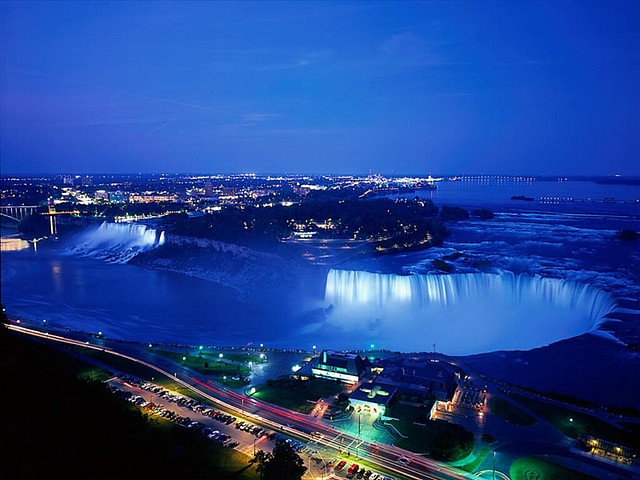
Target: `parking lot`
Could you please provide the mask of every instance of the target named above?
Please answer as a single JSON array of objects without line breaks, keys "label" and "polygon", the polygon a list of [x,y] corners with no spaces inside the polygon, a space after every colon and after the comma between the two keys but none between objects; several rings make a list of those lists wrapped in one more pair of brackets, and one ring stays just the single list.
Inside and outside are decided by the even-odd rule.
[{"label": "parking lot", "polygon": [[257,426],[242,421],[238,422],[237,417],[202,404],[196,400],[170,391],[152,383],[130,377],[118,377],[110,380],[109,385],[112,390],[127,400],[137,405],[151,415],[156,415],[174,423],[198,432],[225,447],[233,448],[253,456],[253,448],[270,451],[273,444],[267,440],[272,433]]},{"label": "parking lot", "polygon": [[251,457],[258,450],[271,451],[277,439],[281,438],[290,444],[292,448],[302,456],[308,469],[305,478],[313,479],[320,478],[328,479],[351,478],[370,480],[396,480],[364,468],[353,462],[336,457],[332,458],[333,451],[312,442],[308,444],[262,427],[246,420],[213,408],[189,397],[168,390],[153,383],[128,376],[113,377],[108,383],[109,387],[114,393],[135,404],[152,416],[157,416],[198,432],[222,446],[235,449]]}]

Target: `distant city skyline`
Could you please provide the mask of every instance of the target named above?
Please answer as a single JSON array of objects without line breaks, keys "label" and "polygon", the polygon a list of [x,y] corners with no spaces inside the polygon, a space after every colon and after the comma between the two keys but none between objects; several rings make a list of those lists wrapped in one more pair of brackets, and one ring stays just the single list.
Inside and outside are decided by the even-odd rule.
[{"label": "distant city skyline", "polygon": [[4,2],[0,4],[2,56],[0,67],[0,174],[216,173],[297,174],[405,174],[640,175],[640,3],[622,2],[71,2]]}]

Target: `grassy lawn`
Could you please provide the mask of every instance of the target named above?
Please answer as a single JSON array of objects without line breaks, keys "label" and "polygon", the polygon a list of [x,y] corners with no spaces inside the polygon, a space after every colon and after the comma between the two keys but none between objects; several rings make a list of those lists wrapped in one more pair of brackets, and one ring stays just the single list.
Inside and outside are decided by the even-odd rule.
[{"label": "grassy lawn", "polygon": [[157,349],[153,349],[154,353],[170,359],[175,362],[183,365],[198,373],[203,374],[219,376],[245,376],[249,375],[250,371],[247,365],[232,364],[225,362],[214,356],[207,356],[204,354],[193,354],[173,352]]},{"label": "grassy lawn", "polygon": [[[194,393],[190,390],[176,383],[171,377],[167,377],[154,370],[147,367],[123,358],[106,353],[90,349],[86,349],[79,347],[73,347],[73,349],[89,357],[95,358],[97,360],[112,367],[114,372],[121,372],[146,380],[173,391],[195,399],[201,402],[208,403],[204,398]],[[102,381],[111,377],[111,374],[103,371],[102,378],[95,372],[96,368],[89,367],[81,374],[80,378],[85,378]]]},{"label": "grassy lawn", "polygon": [[265,353],[247,351],[243,352],[229,352],[225,350],[208,350],[202,347],[186,350],[183,352],[194,356],[198,356],[200,355],[210,360],[219,358],[219,354],[222,353],[225,359],[243,363],[251,362],[255,364],[260,363],[265,363],[267,360],[267,354]]},{"label": "grassy lawn", "polygon": [[638,449],[640,445],[640,439],[636,438],[632,433],[621,429],[591,415],[560,406],[514,394],[513,399],[535,412],[547,420],[559,429],[566,435],[575,438],[584,433],[616,443]]},{"label": "grassy lawn", "polygon": [[[243,353],[231,353],[223,352],[224,358],[234,361],[247,363],[251,362],[254,364],[265,363],[266,355],[261,359],[260,354],[256,353],[247,352]],[[217,358],[220,352],[207,352],[202,354],[211,358]]]},{"label": "grassy lawn", "polygon": [[112,372],[101,369],[103,368],[87,366],[87,368],[79,370],[76,376],[80,379],[88,381],[95,381],[102,382],[107,380],[113,377]]},{"label": "grassy lawn", "polygon": [[[259,476],[254,467],[248,465],[250,457],[236,450],[225,448],[213,443],[211,456],[208,460],[214,468],[224,472],[228,472],[229,477],[240,480],[258,480]],[[215,474],[210,478],[216,478]]]},{"label": "grassy lawn", "polygon": [[[119,371],[154,383],[176,392],[206,403],[207,401],[190,390],[178,384],[170,377],[165,377],[158,372],[145,366],[129,360],[102,352],[90,349],[86,349],[81,347],[74,347],[75,350],[84,355],[92,357],[108,365],[113,367],[113,371]],[[225,379],[223,374],[215,379],[217,382],[234,389],[239,388],[247,384],[241,380],[234,380],[232,377],[237,373],[234,373]],[[96,380],[104,380],[111,377],[109,374],[103,371],[102,377],[97,377],[96,368],[92,370],[87,370],[88,373],[93,371],[92,378]],[[209,373],[219,375],[217,370],[211,369]],[[159,353],[158,349],[155,353]]]},{"label": "grassy lawn", "polygon": [[218,383],[220,383],[232,389],[239,389],[247,386],[247,382],[245,382],[241,380],[234,380],[233,378],[229,377],[225,378],[223,377],[219,377],[214,380]]},{"label": "grassy lawn", "polygon": [[563,466],[548,462],[539,458],[532,456],[528,456],[517,459],[511,466],[509,473],[511,480],[597,480],[594,478],[567,468]]},{"label": "grassy lawn", "polygon": [[120,357],[103,352],[80,347],[73,347],[71,348],[85,356],[94,358],[99,361],[113,367],[114,371],[124,372],[143,379],[150,380],[154,377],[157,378],[160,374],[154,370],[142,365]]},{"label": "grassy lawn", "polygon": [[496,437],[491,434],[485,432],[485,433],[482,434],[482,440],[483,442],[488,444],[492,444],[496,442]]},{"label": "grassy lawn", "polygon": [[470,473],[474,472],[476,469],[484,460],[491,451],[491,450],[487,448],[483,448],[479,453],[474,460],[466,464],[459,467],[457,467],[461,469]]},{"label": "grassy lawn", "polygon": [[501,397],[492,397],[489,402],[489,406],[491,413],[514,425],[527,426],[535,424],[536,420],[513,403]]},{"label": "grassy lawn", "polygon": [[[426,408],[404,405],[396,402],[391,404],[387,415],[400,420],[391,422],[400,432],[409,438],[399,438],[395,443],[398,447],[426,455],[437,460],[448,461],[455,461],[465,457],[470,454],[474,446],[473,435],[461,426],[443,421],[430,421],[426,419]],[[416,421],[427,424],[427,426],[414,425]]]},{"label": "grassy lawn", "polygon": [[346,387],[340,383],[319,379],[312,379],[305,381],[289,379],[271,381],[265,384],[258,386],[256,392],[253,397],[296,411],[303,413],[309,413],[315,406],[307,400],[316,401],[321,398],[325,398],[342,392]]}]

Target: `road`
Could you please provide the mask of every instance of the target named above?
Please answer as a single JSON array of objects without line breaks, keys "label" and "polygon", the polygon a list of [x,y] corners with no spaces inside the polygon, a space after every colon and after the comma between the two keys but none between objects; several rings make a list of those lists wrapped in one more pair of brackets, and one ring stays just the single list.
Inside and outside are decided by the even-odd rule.
[{"label": "road", "polygon": [[355,437],[338,433],[321,419],[312,417],[245,396],[197,375],[188,369],[164,357],[154,355],[139,345],[109,341],[101,338],[99,345],[77,338],[79,333],[43,332],[11,323],[7,328],[13,331],[48,341],[80,347],[102,352],[140,364],[172,379],[177,383],[208,400],[214,405],[229,412],[262,424],[276,431],[280,431],[322,446],[338,454],[344,451],[347,446],[357,447],[357,453],[360,461],[365,461],[393,475],[412,480],[458,480],[466,478],[457,470],[435,461],[430,460],[394,446],[380,445],[361,441]]}]

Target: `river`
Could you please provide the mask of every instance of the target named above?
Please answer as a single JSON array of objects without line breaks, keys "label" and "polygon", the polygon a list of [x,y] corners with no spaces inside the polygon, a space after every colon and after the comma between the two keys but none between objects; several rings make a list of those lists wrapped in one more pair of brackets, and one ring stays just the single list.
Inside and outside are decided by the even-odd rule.
[{"label": "river", "polygon": [[[290,295],[270,297],[270,285],[248,297],[220,284],[175,273],[161,272],[127,264],[116,264],[85,256],[68,254],[70,246],[66,241],[38,243],[37,250],[32,247],[2,251],[2,300],[12,316],[46,325],[102,333],[110,337],[148,342],[170,342],[213,345],[241,345],[263,343],[269,347],[308,348],[312,345],[347,348],[365,348],[371,343],[391,349],[418,349],[415,332],[406,336],[413,340],[404,345],[397,335],[387,340],[377,318],[369,318],[359,330],[322,316],[324,291],[316,289],[303,296],[293,288]],[[622,245],[611,240],[615,230],[640,225],[640,204],[628,203],[640,197],[640,187],[603,185],[587,182],[502,182],[494,181],[442,182],[436,192],[419,192],[433,198],[435,203],[491,208],[499,214],[489,223],[477,220],[451,225],[452,235],[441,248],[343,264],[342,268],[397,273],[433,273],[432,259],[455,250],[468,252],[491,262],[491,273],[502,270],[533,275],[549,275],[587,282],[610,291],[623,284],[635,291],[640,263],[637,246]],[[539,202],[540,198],[574,198],[573,202]],[[509,200],[512,195],[526,195],[537,199],[531,202]],[[451,354],[480,353],[476,351],[455,351],[452,341]],[[433,339],[424,337],[424,349],[430,349]],[[457,271],[465,274],[467,266],[460,261]],[[601,202],[605,198],[614,198],[618,203]],[[559,339],[551,335],[545,342]],[[498,347],[509,349],[508,343]]]}]

